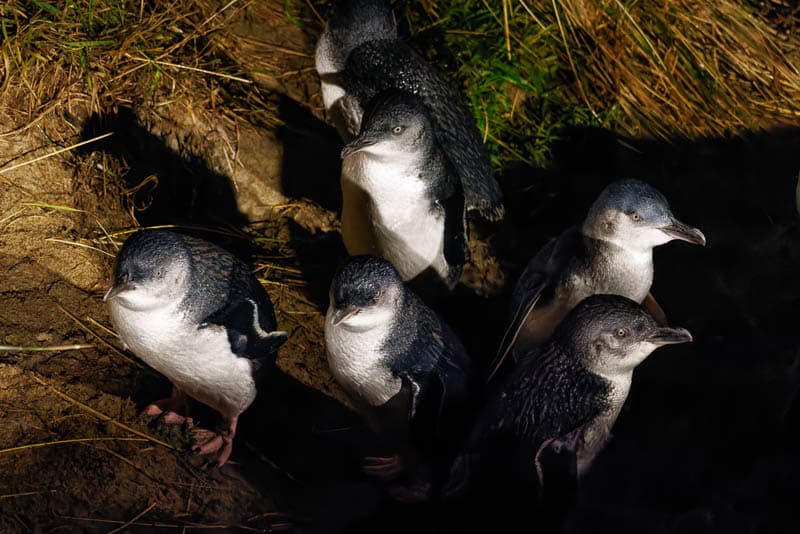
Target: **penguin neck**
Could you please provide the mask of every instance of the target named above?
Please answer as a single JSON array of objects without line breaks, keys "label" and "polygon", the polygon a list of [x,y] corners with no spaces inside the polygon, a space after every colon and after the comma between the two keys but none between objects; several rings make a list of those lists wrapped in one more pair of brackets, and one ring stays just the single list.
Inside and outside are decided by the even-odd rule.
[{"label": "penguin neck", "polygon": [[593,258],[602,257],[609,259],[614,263],[619,263],[652,264],[653,258],[653,247],[645,247],[631,246],[618,239],[603,237],[597,237],[584,233],[584,241],[588,256]]},{"label": "penguin neck", "polygon": [[584,234],[584,242],[586,253],[586,262],[600,292],[620,294],[641,303],[649,291],[653,280],[653,252],[651,247],[644,248],[624,246],[617,241],[594,237]]},{"label": "penguin neck", "polygon": [[419,205],[419,199],[427,195],[429,187],[421,177],[421,158],[419,153],[405,154],[401,153],[393,154],[391,158],[361,152],[346,159],[343,166],[343,178],[352,182],[368,194],[375,210],[384,218],[402,220],[411,214],[410,206]]}]

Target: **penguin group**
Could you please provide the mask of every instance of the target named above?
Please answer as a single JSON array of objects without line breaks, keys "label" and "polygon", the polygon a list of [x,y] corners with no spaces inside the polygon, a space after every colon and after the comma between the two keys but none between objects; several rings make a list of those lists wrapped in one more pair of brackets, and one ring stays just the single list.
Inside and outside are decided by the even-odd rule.
[{"label": "penguin group", "polygon": [[[454,290],[470,257],[468,217],[497,221],[504,216],[501,194],[476,124],[458,93],[437,70],[400,37],[393,9],[384,0],[342,0],[333,7],[314,56],[327,115],[342,137],[342,238],[348,255],[331,279],[324,334],[329,369],[367,425],[394,450],[392,455],[365,457],[362,469],[382,482],[391,497],[406,502],[459,498],[482,487],[499,487],[511,481],[540,495],[563,480],[576,484],[601,454],[630,389],[634,369],[658,347],[692,341],[689,331],[671,325],[651,293],[654,247],[676,240],[705,246],[703,232],[676,219],[664,195],[637,179],[612,182],[600,193],[583,221],[546,244],[530,261],[513,288],[506,331],[486,372],[435,308]],[[125,242],[116,259],[113,285],[105,295],[114,327],[127,348],[173,383],[173,396],[147,406],[147,413],[165,422],[193,427],[195,450],[222,466],[229,459],[239,416],[251,405],[264,375],[274,369],[276,354],[289,335],[278,329],[271,301],[246,264],[227,251],[201,239],[161,229],[139,231]],[[215,433],[194,427],[189,406],[192,399],[219,411],[222,423]]]}]

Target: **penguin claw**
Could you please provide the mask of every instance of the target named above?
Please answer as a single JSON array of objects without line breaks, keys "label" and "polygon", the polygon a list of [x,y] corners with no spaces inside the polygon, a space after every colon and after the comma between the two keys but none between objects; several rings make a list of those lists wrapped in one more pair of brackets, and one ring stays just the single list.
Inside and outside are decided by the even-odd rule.
[{"label": "penguin claw", "polygon": [[183,425],[190,429],[194,426],[193,419],[188,416],[183,416],[174,412],[170,411],[168,412],[164,412],[162,416],[160,416],[160,420],[169,425]]},{"label": "penguin claw", "polygon": [[193,417],[181,415],[171,410],[160,410],[159,406],[150,405],[146,410],[146,414],[153,417],[147,426],[154,427],[161,422],[168,425],[183,425],[187,428],[191,429],[194,426]]},{"label": "penguin claw", "polygon": [[173,387],[172,395],[173,396],[155,401],[145,408],[145,413],[155,419],[151,423],[163,422],[166,424],[175,424],[180,425],[185,424],[191,428],[193,424],[191,416],[188,397],[181,391]]},{"label": "penguin claw", "polygon": [[211,463],[215,463],[217,467],[222,467],[229,459],[232,449],[232,437],[224,434],[202,429],[196,428],[192,430],[192,442],[193,440],[192,452],[197,455],[202,456],[209,456],[216,455],[216,457]]}]

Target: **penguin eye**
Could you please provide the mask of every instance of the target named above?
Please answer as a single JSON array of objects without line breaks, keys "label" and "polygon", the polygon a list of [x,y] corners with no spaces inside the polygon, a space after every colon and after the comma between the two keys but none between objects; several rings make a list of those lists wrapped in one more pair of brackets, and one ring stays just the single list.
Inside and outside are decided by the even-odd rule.
[{"label": "penguin eye", "polygon": [[154,275],[156,279],[160,279],[163,278],[164,274],[163,270],[157,270]]},{"label": "penguin eye", "polygon": [[621,339],[627,337],[629,334],[629,330],[626,328],[620,328],[615,331],[614,336],[617,338]]},{"label": "penguin eye", "polygon": [[404,130],[403,126],[399,126],[399,125],[392,128],[392,133],[395,135],[399,135]]},{"label": "penguin eye", "polygon": [[642,219],[641,215],[637,212],[636,213],[635,211],[630,214],[629,215],[631,219],[635,222],[640,222]]}]

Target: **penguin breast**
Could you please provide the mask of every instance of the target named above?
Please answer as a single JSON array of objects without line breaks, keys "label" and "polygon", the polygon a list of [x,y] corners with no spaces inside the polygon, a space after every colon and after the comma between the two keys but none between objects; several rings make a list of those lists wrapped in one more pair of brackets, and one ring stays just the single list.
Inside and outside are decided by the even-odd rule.
[{"label": "penguin breast", "polygon": [[342,179],[343,201],[342,226],[345,245],[350,254],[369,253],[378,255],[392,262],[404,280],[410,280],[429,268],[433,268],[443,279],[447,278],[449,267],[444,258],[444,214],[435,208],[428,192],[429,187],[420,177],[416,165],[401,160],[383,161],[358,152],[343,161]]}]

